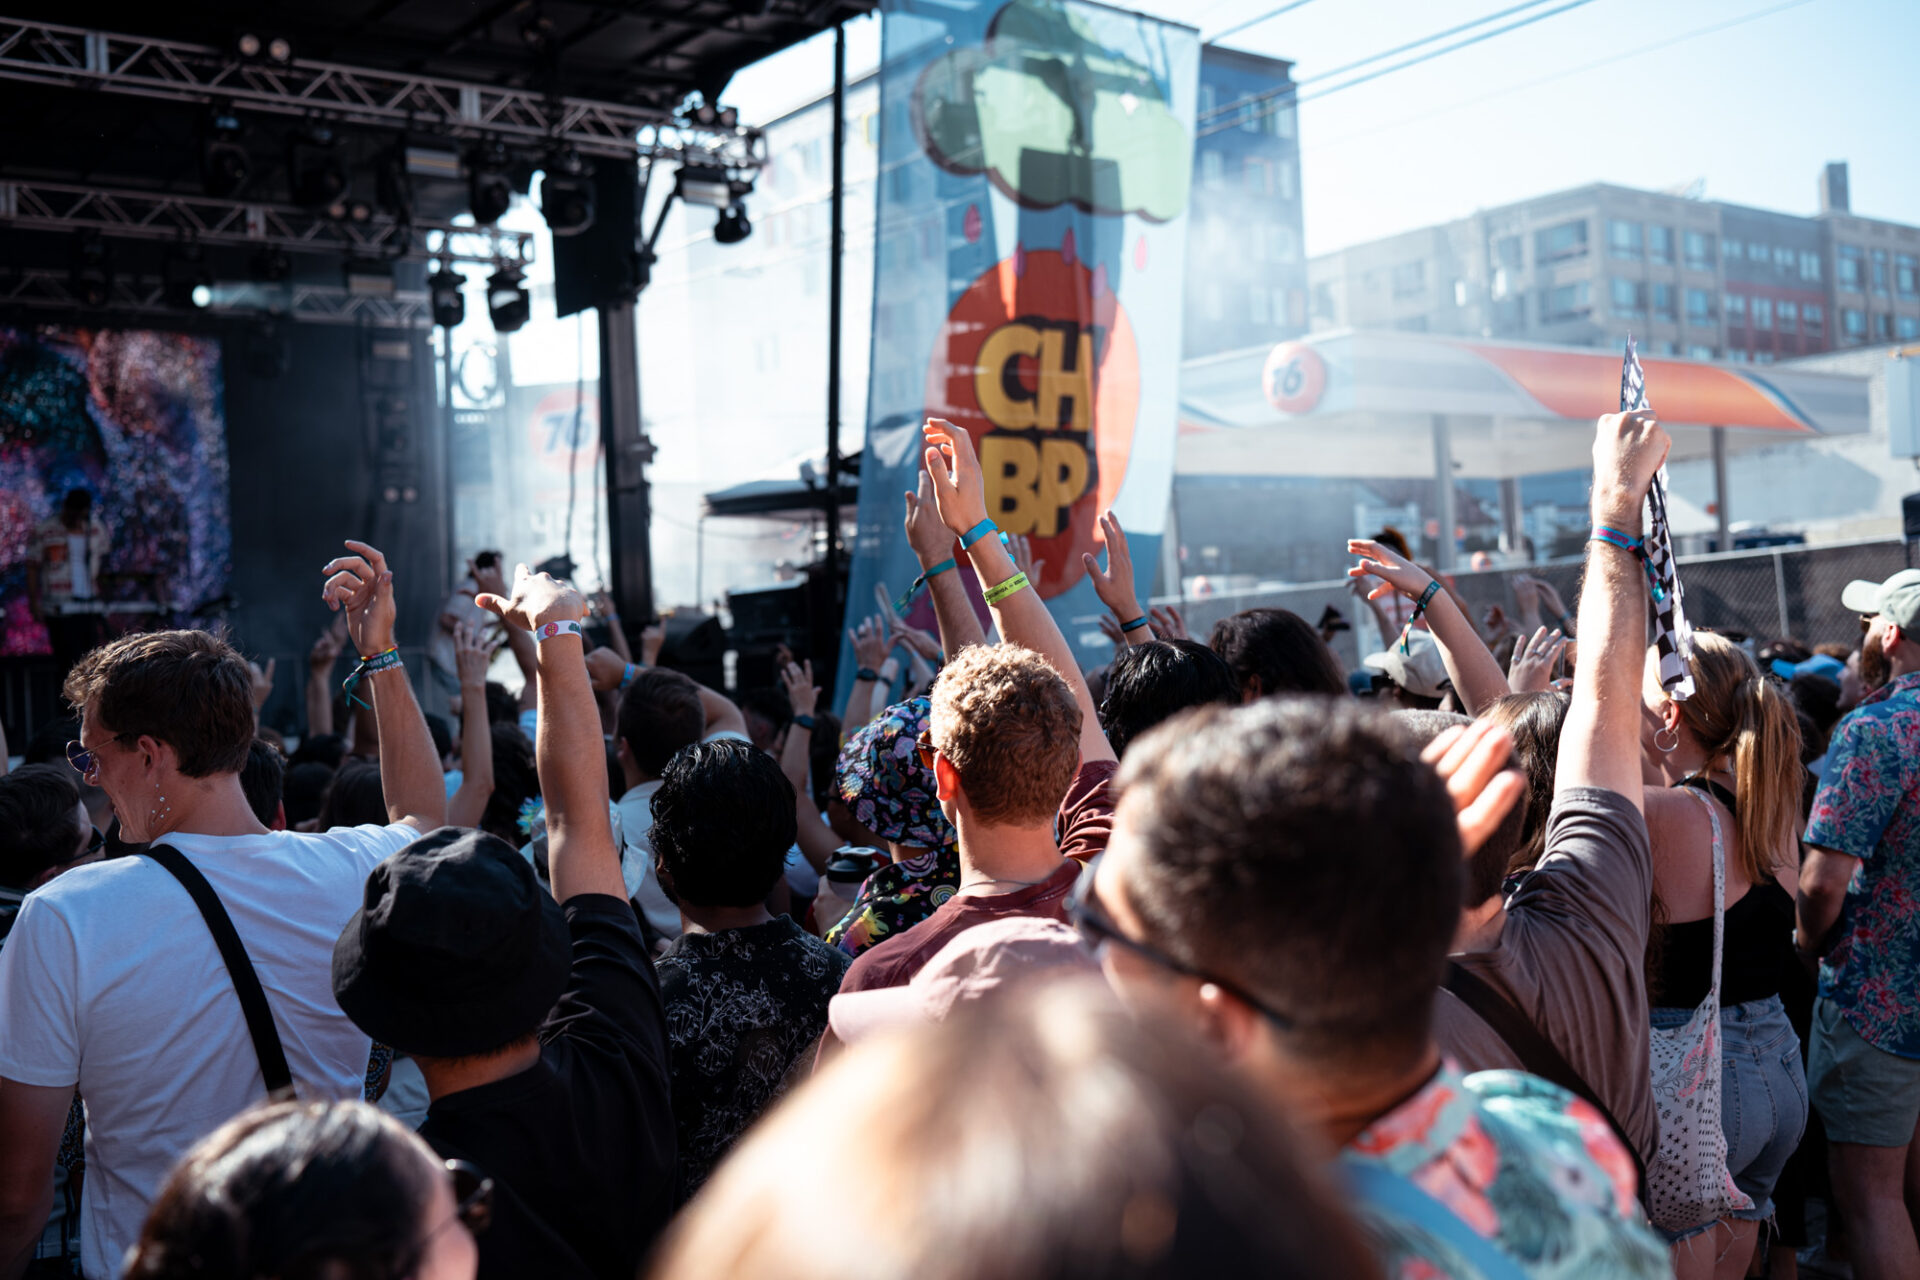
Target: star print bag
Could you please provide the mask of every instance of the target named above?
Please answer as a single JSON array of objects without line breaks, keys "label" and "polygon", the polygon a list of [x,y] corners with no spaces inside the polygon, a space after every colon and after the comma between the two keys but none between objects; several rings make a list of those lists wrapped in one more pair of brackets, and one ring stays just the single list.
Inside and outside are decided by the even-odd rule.
[{"label": "star print bag", "polygon": [[1727,1165],[1727,1149],[1721,1111],[1722,1067],[1720,1028],[1720,997],[1724,926],[1725,849],[1718,811],[1709,799],[1687,789],[1706,809],[1712,826],[1714,924],[1710,991],[1685,1024],[1671,1029],[1654,1028],[1651,1033],[1651,1077],[1660,1133],[1658,1149],[1647,1170],[1649,1216],[1654,1225],[1669,1232],[1685,1231],[1752,1207],[1752,1200],[1736,1187]]}]

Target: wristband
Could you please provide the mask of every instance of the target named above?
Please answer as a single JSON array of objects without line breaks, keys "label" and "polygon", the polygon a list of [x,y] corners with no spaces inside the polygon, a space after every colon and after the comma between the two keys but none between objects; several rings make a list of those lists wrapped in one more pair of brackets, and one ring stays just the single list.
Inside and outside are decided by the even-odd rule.
[{"label": "wristband", "polygon": [[556,620],[540,625],[534,629],[532,634],[538,643],[563,635],[571,635],[585,639],[582,625],[576,620]]},{"label": "wristband", "polygon": [[377,672],[403,666],[396,646],[370,657],[363,657],[343,683],[343,692],[350,706],[370,707],[371,704],[358,700],[355,691],[363,677]]},{"label": "wristband", "polygon": [[997,531],[991,519],[984,519],[961,536],[960,543],[962,551],[966,551],[973,545],[988,534]]},{"label": "wristband", "polygon": [[1414,626],[1424,614],[1432,598],[1441,587],[1437,579],[1430,579],[1429,583],[1416,602],[1413,611],[1404,627],[1399,640],[1399,648],[1403,655],[1410,654],[1410,638]]},{"label": "wristband", "polygon": [[878,682],[881,677],[877,671],[869,667],[860,667],[856,673],[856,681]]},{"label": "wristband", "polygon": [[956,560],[950,557],[945,560],[923,571],[910,585],[904,594],[896,600],[894,606],[896,613],[904,617],[908,607],[921,588],[929,583],[932,578],[942,573],[956,568]]},{"label": "wristband", "polygon": [[811,732],[815,729],[815,718],[811,715],[794,715],[791,722],[796,726]]},{"label": "wristband", "polygon": [[1637,555],[1644,555],[1644,543],[1642,538],[1632,536],[1607,526],[1595,525],[1591,531],[1589,541],[1602,542]]},{"label": "wristband", "polygon": [[1120,627],[1123,633],[1146,626],[1150,620],[1145,614],[1130,622],[1125,623]]},{"label": "wristband", "polygon": [[984,594],[986,603],[990,606],[996,605],[1031,585],[1024,572],[1017,572],[1014,576],[999,584],[986,590]]},{"label": "wristband", "polygon": [[625,692],[634,681],[643,668],[641,663],[627,663],[618,687],[618,692]]}]

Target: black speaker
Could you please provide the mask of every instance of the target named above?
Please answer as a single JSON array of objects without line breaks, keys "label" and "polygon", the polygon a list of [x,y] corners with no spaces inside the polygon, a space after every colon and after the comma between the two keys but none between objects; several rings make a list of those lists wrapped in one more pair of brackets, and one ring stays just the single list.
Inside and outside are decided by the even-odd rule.
[{"label": "black speaker", "polygon": [[719,691],[725,688],[724,654],[727,648],[726,634],[717,618],[692,611],[662,616],[666,636],[658,658],[658,666],[681,672],[703,685]]},{"label": "black speaker", "polygon": [[1902,504],[1904,535],[1907,540],[1920,539],[1920,492],[1903,496]]},{"label": "black speaker", "polygon": [[555,299],[557,313],[561,318],[589,308],[632,300],[644,285],[639,250],[645,236],[639,224],[637,164],[602,158],[593,159],[594,219],[590,227],[578,234],[550,237],[555,271]]}]

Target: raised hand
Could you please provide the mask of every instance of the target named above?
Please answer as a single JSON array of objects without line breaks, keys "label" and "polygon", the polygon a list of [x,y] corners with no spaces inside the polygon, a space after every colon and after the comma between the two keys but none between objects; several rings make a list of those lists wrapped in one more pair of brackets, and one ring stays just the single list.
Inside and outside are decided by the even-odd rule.
[{"label": "raised hand", "polygon": [[1176,606],[1152,607],[1149,611],[1149,616],[1156,634],[1160,639],[1192,639],[1180,609]]},{"label": "raised hand", "polygon": [[500,560],[496,557],[492,564],[482,568],[471,558],[468,563],[468,573],[476,586],[476,594],[487,593],[504,597],[509,593]]},{"label": "raised hand", "polygon": [[792,711],[795,716],[813,716],[821,692],[814,684],[810,660],[803,663],[788,662],[780,670],[781,682],[787,694]]},{"label": "raised hand", "polygon": [[1111,613],[1101,613],[1097,619],[1097,624],[1102,634],[1113,643],[1117,651],[1127,646],[1125,635],[1120,629],[1119,623]]},{"label": "raised hand", "polygon": [[930,480],[935,504],[942,523],[956,536],[966,533],[987,518],[983,476],[971,440],[966,431],[943,419],[928,418],[923,429],[927,445],[923,457]]},{"label": "raised hand", "polygon": [[918,491],[905,493],[905,532],[908,541],[923,570],[954,556],[954,532],[943,523],[935,498],[932,477],[923,470],[918,478]]},{"label": "raised hand", "polygon": [[645,628],[641,636],[641,644],[640,661],[645,665],[652,666],[657,664],[658,657],[664,645],[666,634],[664,623],[657,621]]},{"label": "raised hand", "polygon": [[272,694],[276,661],[271,657],[264,669],[252,661],[248,661],[252,700],[256,713],[264,706]]},{"label": "raised hand", "polygon": [[1093,554],[1083,553],[1083,565],[1099,598],[1123,625],[1132,622],[1142,614],[1134,589],[1134,574],[1126,534],[1118,521],[1110,511],[1100,514],[1099,526],[1107,551],[1108,569],[1102,573]]},{"label": "raised hand", "polygon": [[1625,413],[1603,415],[1598,419],[1593,449],[1594,475],[1591,508],[1594,520],[1632,535],[1639,531],[1641,505],[1659,468],[1664,464],[1672,441],[1650,410]]},{"label": "raised hand", "polygon": [[857,667],[867,669],[878,669],[885,661],[889,652],[888,636],[882,616],[874,616],[863,620],[856,628],[848,632],[848,638],[854,649]]},{"label": "raised hand", "polygon": [[1551,687],[1554,667],[1567,642],[1560,631],[1541,627],[1530,637],[1523,633],[1516,643],[1508,673],[1508,682],[1514,693],[1545,691]]},{"label": "raised hand", "polygon": [[1348,577],[1357,581],[1370,575],[1380,579],[1380,583],[1366,593],[1367,600],[1376,600],[1397,591],[1417,601],[1434,579],[1425,570],[1384,544],[1372,540],[1356,539],[1347,542],[1347,552],[1361,557],[1361,562],[1348,570]]},{"label": "raised hand", "polygon": [[343,545],[353,554],[332,560],[322,568],[326,578],[322,597],[330,609],[344,614],[349,637],[363,658],[373,656],[392,648],[395,613],[391,573],[381,552],[366,543],[349,540]]},{"label": "raised hand", "polygon": [[532,574],[523,562],[517,566],[511,597],[504,597],[496,592],[482,592],[476,596],[475,604],[499,616],[510,625],[531,632],[544,623],[555,621],[579,621],[586,615],[586,600],[578,590],[546,574]]},{"label": "raised hand", "polygon": [[1506,729],[1483,720],[1442,732],[1422,753],[1422,760],[1434,767],[1443,780],[1453,802],[1464,854],[1476,851],[1496,830],[1525,792],[1527,782],[1517,770],[1505,768],[1514,744]]},{"label": "raised hand", "polygon": [[1039,584],[1041,572],[1046,562],[1044,558],[1037,559],[1033,556],[1030,543],[1026,536],[1015,534],[1009,538],[1009,549],[1018,570],[1026,575],[1031,583],[1037,588]]},{"label": "raised hand", "polygon": [[453,632],[455,663],[460,688],[464,691],[485,689],[487,671],[500,641],[488,637],[487,630],[465,621],[455,624]]}]

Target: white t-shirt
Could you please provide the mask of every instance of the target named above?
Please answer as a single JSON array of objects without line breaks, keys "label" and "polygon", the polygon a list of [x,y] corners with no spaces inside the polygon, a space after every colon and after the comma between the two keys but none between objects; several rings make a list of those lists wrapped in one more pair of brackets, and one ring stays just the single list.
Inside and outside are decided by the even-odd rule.
[{"label": "white t-shirt", "polygon": [[[0,957],[0,1077],[36,1086],[79,1086],[87,1111],[86,1178],[80,1217],[82,1260],[87,1277],[115,1276],[166,1173],[188,1147],[230,1117],[265,1098],[265,1087],[238,998],[211,934],[190,896],[163,868],[146,857],[130,856],[76,868],[28,895]],[[313,834],[285,831],[238,838],[178,834],[165,838],[200,870],[223,902],[264,988],[299,1096],[309,1099],[360,1097],[371,1043],[337,1007],[330,982],[334,942],[363,899],[364,880],[374,866],[418,836],[410,826],[363,826]]]}]

